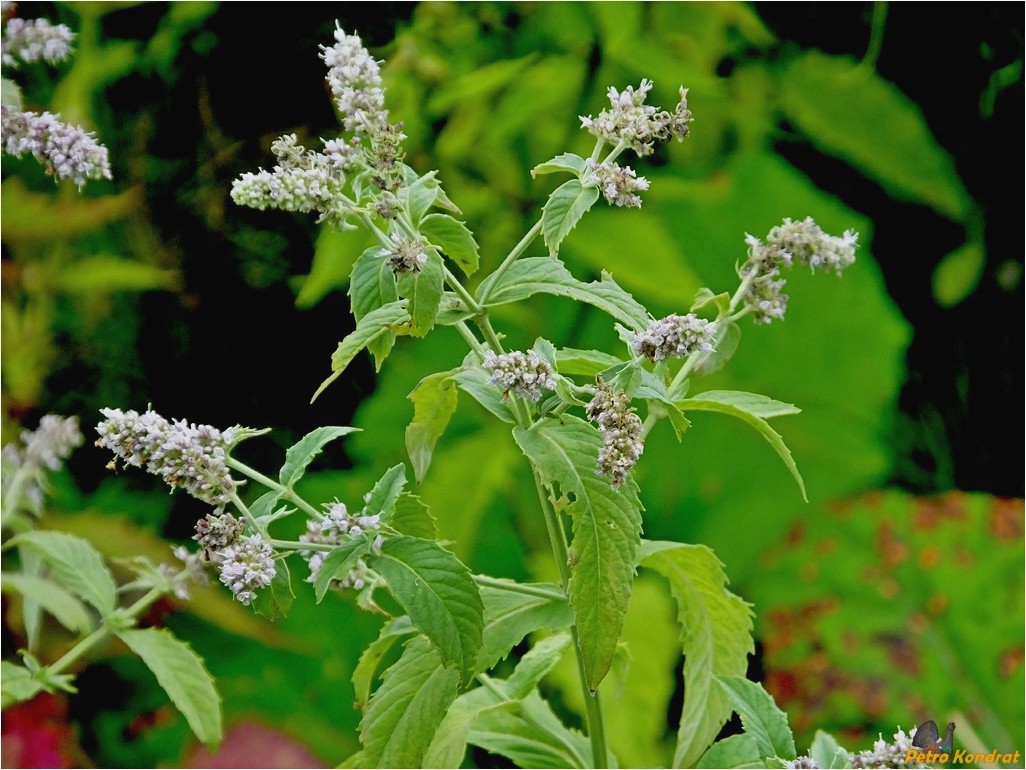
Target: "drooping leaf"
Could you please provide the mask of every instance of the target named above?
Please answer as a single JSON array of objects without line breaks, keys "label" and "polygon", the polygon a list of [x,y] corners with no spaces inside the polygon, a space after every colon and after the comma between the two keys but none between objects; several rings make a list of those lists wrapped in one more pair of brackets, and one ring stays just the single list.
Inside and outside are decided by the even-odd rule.
[{"label": "drooping leaf", "polygon": [[504,422],[512,424],[516,422],[508,403],[497,386],[491,383],[486,372],[480,367],[466,368],[454,374],[453,378],[463,391],[467,393],[490,412]]},{"label": "drooping leaf", "polygon": [[678,606],[683,654],[685,658],[684,672],[685,696],[672,767],[691,767],[714,739],[731,714],[730,700],[716,683],[716,676],[743,675],[747,668],[747,655],[753,651],[751,611],[744,601],[726,589],[727,579],[721,563],[709,549],[703,546],[668,542],[644,542],[642,546],[640,563],[666,577]]},{"label": "drooping leaf", "polygon": [[286,459],[279,472],[279,482],[284,486],[290,488],[302,477],[307,467],[316,457],[327,443],[348,434],[360,429],[341,426],[325,426],[313,430],[286,451]]},{"label": "drooping leaf", "polygon": [[442,258],[433,250],[429,249],[427,258],[419,271],[411,271],[400,274],[397,280],[397,289],[400,297],[407,300],[407,311],[411,318],[409,333],[419,337],[426,335],[434,326],[445,282]]},{"label": "drooping leaf", "polygon": [[458,400],[456,386],[450,372],[442,372],[424,377],[408,397],[414,404],[414,416],[405,433],[407,451],[414,469],[415,476],[418,483],[422,481],[429,467],[435,444],[444,432],[449,421],[456,409]]},{"label": "drooping leaf", "polygon": [[[359,321],[355,330],[339,343],[337,349],[332,355],[332,373],[318,388],[311,400],[315,400],[320,393],[340,375],[356,355],[364,348],[387,333],[409,332],[410,314],[406,311],[406,300],[400,300],[387,304],[370,312]],[[380,360],[377,364],[380,368]]]},{"label": "drooping leaf", "polygon": [[84,635],[90,632],[92,624],[88,613],[83,605],[69,592],[53,581],[42,578],[14,573],[3,573],[0,577],[0,591],[20,594],[27,600],[34,601],[45,611],[52,615],[66,628],[77,633]]},{"label": "drooping leaf", "polygon": [[708,768],[712,770],[731,768],[763,768],[765,764],[755,739],[746,733],[729,736],[712,744],[709,748],[701,757],[696,766],[698,768]]},{"label": "drooping leaf", "polygon": [[314,582],[315,597],[318,603],[322,601],[332,581],[343,579],[369,551],[371,546],[370,542],[362,538],[354,538],[330,551],[321,564]]},{"label": "drooping leaf", "polygon": [[429,214],[420,223],[420,232],[435,246],[456,263],[467,276],[473,275],[479,268],[479,248],[471,232],[464,223],[447,214]]},{"label": "drooping leaf", "polygon": [[139,656],[156,677],[158,682],[181,713],[198,739],[212,749],[222,738],[221,699],[207,670],[202,659],[185,643],[179,640],[165,629],[148,628],[117,631],[117,635],[135,654]]},{"label": "drooping leaf", "polygon": [[561,243],[598,199],[600,194],[596,186],[585,187],[579,180],[573,179],[566,182],[552,192],[543,209],[542,218],[542,234],[551,256],[557,255]]},{"label": "drooping leaf", "polygon": [[741,676],[717,676],[718,681],[729,699],[733,710],[737,712],[741,718],[745,733],[753,738],[763,759],[779,757],[785,760],[795,759],[796,754],[794,742],[788,723],[786,714],[778,708],[772,698],[759,684],[752,682]]},{"label": "drooping leaf", "polygon": [[388,469],[372,488],[366,501],[365,509],[368,516],[379,515],[387,519],[391,514],[406,484],[406,467],[401,463]]},{"label": "drooping leaf", "polygon": [[547,257],[530,257],[518,260],[494,282],[485,281],[478,290],[478,299],[490,305],[499,305],[518,301],[540,293],[566,297],[595,306],[634,330],[647,328],[650,319],[647,311],[634,297],[619,286],[608,273],[603,272],[601,281],[584,282],[577,280],[560,260]]},{"label": "drooping leaf", "polygon": [[595,474],[597,455],[602,443],[599,433],[592,425],[578,418],[565,415],[558,420],[549,418],[538,422],[530,429],[514,428],[514,438],[550,490],[558,484],[559,496],[552,494],[557,510],[568,511],[573,520],[573,539],[570,549],[570,569],[569,598],[579,632],[584,669],[589,687],[595,690],[609,669],[622,627],[633,580],[635,556],[641,533],[641,506],[634,481],[630,479],[618,489],[611,488],[608,480]]},{"label": "drooping leaf", "polygon": [[365,647],[353,671],[352,678],[355,694],[354,707],[363,710],[370,697],[373,683],[381,661],[398,640],[417,631],[406,615],[390,619],[382,628],[378,638]]},{"label": "drooping leaf", "polygon": [[771,416],[793,413],[796,408],[764,397],[732,391],[708,391],[713,394],[710,398],[706,392],[678,402],[679,408],[686,413],[690,410],[716,412],[736,417],[752,426],[764,437],[777,453],[799,486],[803,499],[808,500],[802,477],[788,448],[780,435],[765,420],[762,413],[769,410]]},{"label": "drooping leaf", "polygon": [[468,569],[452,554],[433,541],[404,536],[387,539],[378,553],[368,558],[368,565],[382,576],[392,593],[409,615],[413,623],[435,646],[444,665],[457,668],[462,682],[466,682],[473,674],[482,639],[483,609],[480,595]]},{"label": "drooping leaf", "polygon": [[569,172],[579,177],[586,168],[586,160],[580,156],[570,153],[564,153],[534,167],[531,171],[532,178],[541,175],[560,172]]},{"label": "drooping leaf", "polygon": [[505,757],[520,767],[541,768],[580,768],[593,767],[588,739],[579,733],[566,727],[553,712],[550,706],[535,691],[520,702],[516,712],[504,709],[494,709],[480,713],[467,736],[468,743]]},{"label": "drooping leaf", "polygon": [[[542,629],[556,630],[568,627],[573,623],[573,615],[567,602],[559,601],[539,595],[530,595],[511,590],[504,590],[488,586],[481,586],[480,591],[484,606],[484,623],[483,640],[476,671],[481,672],[487,671],[508,654],[510,650],[529,634]],[[560,590],[556,585],[538,584],[527,584],[528,588],[544,589],[557,594]]]},{"label": "drooping leaf", "polygon": [[425,539],[436,539],[438,535],[437,523],[428,506],[422,501],[420,497],[409,493],[403,493],[397,500],[391,515],[382,520],[402,534]]},{"label": "drooping leaf", "polygon": [[113,612],[117,604],[115,583],[100,555],[91,544],[70,534],[53,531],[32,531],[18,535],[12,542],[31,548],[38,554],[50,569],[54,579],[57,583],[83,599],[105,616]]},{"label": "drooping leaf", "polygon": [[569,633],[560,633],[540,640],[525,654],[506,683],[506,690],[508,697],[519,700],[528,696],[531,691],[535,689],[544,676],[557,664],[572,640]]},{"label": "drooping leaf", "polygon": [[375,768],[416,768],[424,766],[424,757],[447,709],[457,697],[458,673],[451,668],[442,666],[437,649],[423,637],[418,636],[407,643],[402,655],[384,674],[382,683],[370,698],[360,728],[360,737],[363,748],[361,766]]},{"label": "drooping leaf", "polygon": [[486,712],[493,709],[515,709],[515,702],[503,701],[483,686],[460,695],[449,708],[437,731],[424,759],[423,767],[438,768],[460,768],[466,752],[468,734],[476,721]]}]

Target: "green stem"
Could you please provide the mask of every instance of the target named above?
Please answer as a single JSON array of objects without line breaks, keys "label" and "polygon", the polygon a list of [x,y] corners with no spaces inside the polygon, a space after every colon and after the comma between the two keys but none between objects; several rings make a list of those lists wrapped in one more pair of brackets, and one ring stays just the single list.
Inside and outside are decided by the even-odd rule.
[{"label": "green stem", "polygon": [[299,541],[283,540],[268,538],[267,541],[273,548],[281,550],[298,551],[312,551],[329,552],[336,549],[339,546],[323,543],[308,543]]},{"label": "green stem", "polygon": [[477,354],[479,358],[483,359],[486,351],[479,340],[475,337],[473,333],[467,325],[465,321],[458,321],[454,326],[467,343],[471,350]]},{"label": "green stem", "polygon": [[240,472],[269,489],[280,493],[282,497],[288,500],[296,505],[310,516],[317,518],[323,514],[302,498],[292,489],[276,481],[232,457],[228,457],[226,461],[228,466]]},{"label": "green stem", "polygon": [[478,303],[446,265],[442,264],[446,282],[466,305],[468,309],[478,315],[484,312],[482,306]]},{"label": "green stem", "polygon": [[542,223],[540,218],[503,260],[503,261],[488,278],[488,283],[482,294],[480,304],[486,305],[492,289],[501,277],[508,269],[527,249],[541,231]]},{"label": "green stem", "polygon": [[508,592],[543,598],[559,602],[566,602],[567,598],[564,592],[533,585],[527,585],[508,580],[497,579],[484,575],[474,575],[474,581],[479,585],[494,588]]}]

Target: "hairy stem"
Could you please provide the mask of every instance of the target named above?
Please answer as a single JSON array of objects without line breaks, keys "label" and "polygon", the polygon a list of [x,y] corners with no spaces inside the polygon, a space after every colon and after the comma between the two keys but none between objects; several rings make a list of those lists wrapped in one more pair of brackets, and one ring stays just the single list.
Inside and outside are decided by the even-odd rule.
[{"label": "hairy stem", "polygon": [[232,457],[228,457],[226,461],[227,465],[267,488],[280,493],[282,497],[293,503],[309,515],[316,518],[323,514],[301,497],[292,489],[283,485],[276,481]]}]

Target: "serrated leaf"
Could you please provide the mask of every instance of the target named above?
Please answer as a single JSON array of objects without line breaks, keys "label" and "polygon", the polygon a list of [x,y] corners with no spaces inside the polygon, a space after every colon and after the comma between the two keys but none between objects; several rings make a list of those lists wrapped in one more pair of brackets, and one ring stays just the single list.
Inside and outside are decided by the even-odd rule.
[{"label": "serrated leaf", "polygon": [[339,343],[331,359],[333,373],[318,387],[311,400],[315,400],[325,388],[339,376],[358,353],[374,341],[389,333],[409,333],[408,323],[412,320],[406,309],[406,300],[400,300],[385,305],[370,312],[359,321],[355,330]]},{"label": "serrated leaf", "polygon": [[514,438],[552,492],[557,510],[567,510],[573,519],[573,539],[570,549],[569,599],[580,635],[582,660],[589,688],[595,690],[609,669],[624,621],[633,580],[635,556],[641,533],[641,505],[637,495],[637,485],[630,479],[618,489],[611,488],[608,479],[595,475],[596,459],[603,440],[592,424],[566,414],[560,419],[544,419],[530,429],[514,428]]},{"label": "serrated leaf", "polygon": [[532,768],[580,768],[593,767],[588,739],[576,731],[568,729],[535,690],[520,703],[516,712],[504,709],[494,709],[481,714],[466,737],[468,743],[505,757],[519,767]]},{"label": "serrated leaf", "polygon": [[[529,634],[542,629],[555,630],[568,627],[573,623],[573,615],[567,601],[558,601],[539,595],[530,595],[511,590],[504,590],[489,586],[481,586],[480,591],[484,606],[484,625],[482,645],[476,669],[478,673],[489,670],[509,653],[511,649]],[[557,586],[550,584],[526,584],[528,588],[546,589],[554,593],[561,591]]]},{"label": "serrated leaf", "polygon": [[2,708],[6,708],[12,704],[29,700],[44,689],[42,683],[33,678],[32,674],[28,669],[5,660],[0,662],[0,697]]},{"label": "serrated leaf", "polygon": [[398,640],[417,631],[407,616],[401,616],[385,622],[377,639],[364,648],[353,671],[352,678],[355,694],[354,708],[363,710],[371,695],[372,685],[381,661]]},{"label": "serrated leaf", "polygon": [[586,159],[575,154],[569,153],[564,153],[534,167],[531,171],[532,178],[539,175],[563,172],[568,172],[573,174],[578,177],[583,173],[586,167]]},{"label": "serrated leaf", "polygon": [[453,377],[462,390],[471,396],[486,409],[502,421],[512,424],[516,422],[508,403],[503,397],[501,392],[495,385],[491,383],[485,371],[480,366],[456,372]]},{"label": "serrated leaf", "polygon": [[284,486],[290,488],[302,477],[307,467],[317,456],[327,443],[348,434],[360,430],[356,428],[340,426],[325,426],[313,430],[286,451],[286,459],[279,472],[279,482]]},{"label": "serrated leaf", "polygon": [[437,523],[429,508],[418,496],[408,493],[403,493],[397,500],[391,515],[382,519],[387,523],[402,534],[425,539],[436,539],[438,535]]},{"label": "serrated leaf", "polygon": [[763,759],[778,757],[787,760],[795,759],[796,754],[794,742],[788,723],[786,714],[778,708],[772,698],[761,685],[750,681],[742,676],[718,676],[717,679],[727,695],[733,708],[740,716],[746,733],[754,739]]},{"label": "serrated leaf", "polygon": [[470,276],[478,270],[480,260],[479,247],[472,233],[463,223],[448,214],[430,214],[422,220],[419,227],[420,233],[458,265],[465,275]]},{"label": "serrated leaf", "polygon": [[405,465],[401,463],[388,469],[373,487],[366,502],[366,516],[380,515],[386,519],[390,516],[406,484],[406,472]]},{"label": "serrated leaf", "polygon": [[932,289],[934,298],[941,307],[950,308],[960,303],[974,291],[982,276],[986,261],[986,257],[983,248],[978,242],[967,243],[944,257],[934,270],[932,277]]},{"label": "serrated leaf", "polygon": [[[799,486],[803,499],[808,502],[803,479],[788,448],[781,437],[766,421],[760,412],[768,410],[772,416],[795,413],[791,411],[778,411],[782,409],[792,409],[796,407],[765,399],[778,407],[770,406],[754,400],[750,402],[737,401],[740,392],[730,391],[708,391],[714,395],[710,398],[706,392],[681,401],[677,404],[685,413],[690,410],[716,412],[736,417],[747,423],[757,430],[775,450]],[[753,396],[756,394],[741,394],[745,396]],[[767,397],[756,396],[755,399]]]},{"label": "serrated leaf", "polygon": [[574,375],[594,376],[616,365],[627,363],[613,355],[597,350],[584,350],[572,348],[563,348],[556,351],[557,369],[561,374]]},{"label": "serrated leaf", "polygon": [[443,433],[457,406],[458,396],[451,372],[444,372],[426,376],[407,397],[414,404],[414,416],[405,433],[406,446],[414,471],[417,482],[422,482],[428,470],[435,445]]},{"label": "serrated leaf", "polygon": [[315,597],[318,604],[322,601],[332,581],[344,578],[356,565],[359,559],[363,557],[369,552],[371,545],[367,540],[360,538],[353,538],[329,552],[321,564],[314,582]]},{"label": "serrated leaf", "polygon": [[445,282],[442,258],[433,250],[429,249],[427,258],[419,271],[411,271],[403,273],[397,278],[397,289],[400,297],[407,300],[407,311],[412,319],[409,330],[410,334],[421,337],[427,334],[434,326]]},{"label": "serrated leaf", "polygon": [[86,609],[74,596],[59,585],[47,579],[14,573],[3,573],[0,577],[0,590],[19,593],[27,600],[36,602],[40,607],[59,621],[65,628],[82,635],[88,634],[92,629],[92,622]]},{"label": "serrated leaf", "polygon": [[600,194],[598,188],[594,186],[585,187],[578,179],[572,179],[554,190],[544,206],[542,216],[542,235],[552,257],[558,254],[560,244],[598,199]]},{"label": "serrated leaf", "polygon": [[847,768],[851,766],[848,753],[837,741],[833,736],[821,730],[817,730],[810,749],[809,754],[819,767],[830,770],[837,768]]},{"label": "serrated leaf", "polygon": [[479,288],[477,294],[479,300],[490,305],[499,305],[518,301],[540,293],[566,297],[595,306],[635,330],[646,329],[650,320],[647,310],[628,293],[617,284],[608,273],[603,273],[601,281],[584,282],[577,280],[560,260],[547,257],[530,257],[518,260],[494,282],[485,281]]},{"label": "serrated leaf", "polygon": [[[364,251],[356,261],[351,274],[348,292],[351,310],[358,323],[366,315],[376,309],[399,299],[395,276],[386,259],[382,258],[383,247],[375,246]],[[397,336],[390,332],[382,335],[368,344],[368,349],[375,358],[376,367],[380,369],[381,364],[390,352]]]},{"label": "serrated leaf", "polygon": [[433,170],[415,180],[416,181],[400,190],[400,196],[405,197],[411,221],[415,224],[419,223],[424,215],[434,203],[439,193],[438,181],[434,178],[438,172]]},{"label": "serrated leaf", "polygon": [[117,632],[117,636],[147,665],[178,710],[183,714],[196,737],[212,749],[222,738],[221,699],[201,658],[185,643],[177,639],[167,629],[133,629]]},{"label": "serrated leaf", "polygon": [[447,709],[457,697],[458,673],[451,668],[443,667],[436,648],[423,637],[419,636],[408,642],[398,661],[385,672],[382,683],[369,700],[364,718],[360,725],[360,737],[363,748],[361,766],[389,768],[422,768],[425,754]]},{"label": "serrated leaf", "polygon": [[274,561],[275,572],[270,584],[258,592],[251,606],[256,614],[271,620],[276,620],[286,617],[295,598],[291,583],[291,573],[286,561],[282,558]]},{"label": "serrated leaf", "polygon": [[99,611],[102,616],[110,615],[116,607],[116,588],[114,580],[96,549],[86,541],[66,533],[50,531],[33,531],[20,534],[10,542],[26,546],[36,551],[49,568],[57,583],[83,599]]},{"label": "serrated leaf", "polygon": [[747,734],[739,734],[730,736],[714,743],[702,756],[696,766],[698,768],[722,769],[733,768],[761,768],[765,765],[754,738]]},{"label": "serrated leaf", "polygon": [[670,583],[671,592],[678,605],[684,665],[685,696],[672,767],[691,767],[714,739],[731,714],[731,703],[714,678],[723,675],[743,675],[747,668],[747,655],[753,651],[751,611],[746,603],[726,589],[727,579],[721,563],[706,546],[666,542],[644,542],[641,549],[640,563],[664,576]]},{"label": "serrated leaf", "polygon": [[466,682],[473,674],[482,639],[483,609],[480,595],[468,569],[452,554],[433,541],[405,536],[385,540],[378,553],[367,559],[368,563],[386,582],[394,597],[404,608],[414,624],[435,646],[444,665],[458,668],[461,682]]}]

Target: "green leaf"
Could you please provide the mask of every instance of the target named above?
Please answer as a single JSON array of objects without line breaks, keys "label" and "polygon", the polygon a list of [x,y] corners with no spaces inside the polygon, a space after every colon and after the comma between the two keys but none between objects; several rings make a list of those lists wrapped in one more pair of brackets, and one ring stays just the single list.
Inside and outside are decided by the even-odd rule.
[{"label": "green leaf", "polygon": [[344,578],[356,565],[359,559],[363,557],[370,551],[371,545],[368,541],[362,538],[353,538],[329,552],[323,561],[314,582],[315,597],[318,604],[322,601],[332,581]]},{"label": "green leaf", "polygon": [[[791,411],[780,411],[796,408],[767,398],[735,391],[710,391],[678,402],[679,408],[686,412],[690,410],[716,412],[736,417],[752,426],[767,440],[780,457],[798,485],[804,500],[808,500],[803,480],[790,452],[780,435],[763,418],[765,412],[769,410],[771,416],[795,413]],[[762,403],[757,399],[764,399],[770,404]]]},{"label": "green leaf", "polygon": [[453,378],[464,392],[470,395],[487,410],[504,422],[512,424],[516,422],[508,403],[503,397],[501,392],[495,385],[491,383],[486,372],[480,366],[468,369],[464,369],[454,374]]},{"label": "green leaf", "polygon": [[712,744],[697,763],[696,768],[709,768],[714,770],[720,768],[763,768],[765,764],[760,754],[758,745],[753,737],[745,733],[730,736]]},{"label": "green leaf", "polygon": [[543,639],[535,644],[521,659],[514,672],[507,681],[506,688],[508,697],[519,700],[526,697],[557,664],[572,641],[569,633],[561,633]]},{"label": "green leaf", "polygon": [[444,665],[458,668],[461,683],[468,681],[473,674],[482,639],[483,609],[480,595],[468,569],[452,554],[433,541],[404,536],[385,540],[380,553],[369,558],[368,563],[386,582],[390,590],[409,615],[412,621],[437,649]]},{"label": "green leaf", "polygon": [[290,488],[302,477],[307,467],[316,457],[327,443],[348,434],[360,430],[356,428],[337,426],[324,426],[311,431],[298,442],[287,450],[285,462],[279,472],[279,482],[284,486]]},{"label": "green leaf", "polygon": [[424,756],[446,711],[457,696],[458,675],[456,671],[442,666],[436,648],[421,636],[407,643],[400,659],[384,673],[382,684],[369,700],[364,718],[360,725],[360,737],[363,748],[362,767],[415,768],[424,766]]},{"label": "green leaf", "polygon": [[[509,653],[511,649],[529,634],[542,629],[556,630],[568,627],[573,623],[573,614],[565,600],[559,601],[539,595],[529,595],[513,590],[504,590],[488,586],[481,586],[480,591],[484,606],[484,625],[482,645],[476,669],[477,674],[489,670]],[[561,592],[557,586],[549,584],[526,584],[526,588],[543,589],[553,593]]]},{"label": "green leaf", "polygon": [[[405,334],[409,332],[408,325],[412,318],[406,309],[406,300],[400,300],[385,305],[370,312],[359,321],[355,330],[340,342],[332,357],[332,373],[318,388],[311,400],[315,400],[322,391],[342,373],[357,353],[387,333],[394,333],[401,328]],[[381,366],[378,360],[376,366]]]},{"label": "green leaf", "polygon": [[466,276],[470,276],[478,270],[480,260],[479,247],[473,235],[464,223],[449,215],[436,213],[427,216],[420,222],[419,231],[425,237],[458,265]]},{"label": "green leaf", "polygon": [[406,472],[405,465],[401,463],[392,467],[377,481],[372,489],[366,502],[366,516],[380,515],[386,520],[391,514],[406,484]]},{"label": "green leaf", "polygon": [[592,377],[614,366],[627,363],[621,359],[613,355],[597,350],[583,350],[571,348],[563,348],[556,351],[557,369],[561,374],[570,375],[582,375]]},{"label": "green leaf", "polygon": [[792,60],[780,77],[782,105],[788,117],[822,149],[851,163],[893,193],[905,199],[924,202],[956,221],[963,221],[967,213],[969,197],[961,182],[952,159],[937,142],[917,106],[891,83],[847,56],[830,56],[818,51],[807,51]]},{"label": "green leaf", "polygon": [[584,187],[579,180],[573,178],[554,190],[549,197],[543,209],[542,218],[542,230],[544,241],[552,257],[558,254],[560,244],[598,199],[600,194],[598,188],[593,186]]},{"label": "green leaf", "polygon": [[519,767],[532,768],[580,768],[593,767],[588,739],[579,733],[565,727],[536,690],[520,702],[516,711],[495,709],[481,713],[467,736],[467,742],[510,760]]},{"label": "green leaf", "polygon": [[33,531],[20,534],[10,542],[26,546],[36,551],[50,569],[57,583],[83,599],[95,608],[105,617],[113,612],[117,605],[115,583],[100,555],[91,544],[77,537],[62,532],[46,531]]},{"label": "green leaf", "polygon": [[414,403],[414,416],[405,433],[406,446],[414,471],[417,482],[422,482],[427,472],[436,443],[443,433],[456,409],[458,396],[451,372],[442,372],[425,377],[407,397]]},{"label": "green leaf", "polygon": [[201,658],[185,643],[177,639],[166,629],[147,628],[118,631],[117,636],[139,657],[155,675],[160,685],[185,718],[196,737],[212,749],[222,738],[221,699]]},{"label": "green leaf", "polygon": [[741,339],[741,329],[736,323],[730,322],[718,332],[714,351],[704,354],[695,368],[695,372],[705,375],[711,374],[723,368],[735,354]]},{"label": "green leaf", "polygon": [[44,689],[42,683],[35,679],[29,670],[4,659],[4,661],[0,661],[0,700],[4,709],[15,703],[29,700]]},{"label": "green leaf", "polygon": [[703,287],[697,292],[694,300],[688,312],[696,313],[707,307],[711,307],[715,308],[717,317],[724,315],[729,312],[730,295],[727,291],[716,295],[707,287]]},{"label": "green leaf", "polygon": [[[382,258],[382,247],[376,246],[364,251],[356,261],[353,267],[348,291],[351,309],[358,323],[366,315],[374,310],[399,299],[395,276],[386,259]],[[396,337],[395,333],[385,333],[368,344],[368,349],[374,357],[378,369],[391,350]]]},{"label": "green leaf", "polygon": [[984,270],[986,259],[982,245],[976,242],[969,242],[944,257],[934,270],[932,277],[932,289],[934,298],[941,307],[949,308],[957,305],[972,293],[978,285]]},{"label": "green leaf", "polygon": [[398,295],[408,301],[407,310],[412,319],[409,331],[412,335],[421,337],[427,334],[434,326],[444,286],[444,271],[442,259],[434,250],[428,250],[427,259],[419,271],[404,272],[397,278]]},{"label": "green leaf", "polygon": [[548,174],[560,172],[569,172],[578,177],[583,173],[586,167],[586,159],[575,154],[569,153],[564,153],[534,167],[531,171],[532,178],[542,174]]},{"label": "green leaf", "polygon": [[18,593],[28,600],[33,601],[59,621],[65,628],[82,635],[88,634],[92,629],[91,619],[85,608],[73,595],[57,584],[47,579],[13,573],[3,573],[0,577],[0,591]]},{"label": "green leaf", "polygon": [[277,559],[275,563],[275,573],[270,584],[259,592],[251,604],[255,613],[271,620],[276,620],[287,616],[295,597],[291,583],[291,574],[287,562],[283,559]]},{"label": "green leaf", "polygon": [[474,724],[485,712],[495,709],[515,709],[516,703],[502,701],[493,693],[482,686],[462,694],[453,702],[439,726],[428,750],[425,755],[423,767],[432,768],[459,768],[465,755],[468,735]]},{"label": "green leaf", "polygon": [[569,598],[579,632],[584,670],[589,688],[595,690],[610,667],[626,614],[634,572],[635,556],[641,534],[641,505],[637,495],[637,485],[631,480],[614,490],[608,480],[595,474],[597,455],[603,441],[592,424],[565,414],[561,419],[544,419],[530,429],[514,428],[514,438],[552,493],[557,510],[567,510],[573,519],[573,541],[570,548],[570,567]]},{"label": "green leaf", "polygon": [[14,81],[5,77],[0,79],[0,99],[5,105],[9,106],[12,110],[19,111],[22,109],[22,99],[20,89]]},{"label": "green leaf", "polygon": [[727,579],[721,564],[712,551],[703,546],[666,542],[646,542],[642,545],[640,563],[665,576],[678,606],[682,646],[685,659],[684,670],[685,696],[673,763],[673,767],[691,767],[714,739],[731,714],[730,700],[715,682],[715,677],[725,675],[743,675],[747,668],[747,655],[753,651],[751,611],[746,603],[726,589]]},{"label": "green leaf", "polygon": [[362,711],[370,698],[373,683],[381,661],[398,640],[417,631],[407,616],[401,616],[390,620],[383,626],[377,639],[364,648],[353,671],[352,678],[355,694],[354,706]]},{"label": "green leaf", "polygon": [[180,276],[177,270],[162,269],[141,261],[110,255],[95,255],[78,259],[62,268],[54,281],[54,286],[63,292],[84,294],[101,293],[107,294],[117,291],[173,290],[180,284]]},{"label": "green leaf", "polygon": [[404,535],[432,540],[438,537],[437,523],[429,508],[418,496],[408,493],[404,493],[397,500],[391,515],[382,520]]},{"label": "green leaf", "polygon": [[650,320],[647,310],[615,282],[609,274],[604,272],[600,281],[586,282],[578,281],[560,260],[546,257],[531,257],[518,260],[494,282],[486,281],[479,287],[477,294],[479,300],[491,306],[515,302],[540,293],[566,297],[595,306],[634,330],[647,328]]},{"label": "green leaf", "polygon": [[824,769],[847,768],[851,766],[848,752],[840,746],[835,738],[822,730],[817,730],[810,749],[809,754],[819,767]]},{"label": "green leaf", "polygon": [[401,199],[405,198],[411,219],[414,224],[419,223],[425,214],[435,202],[439,193],[439,185],[436,178],[437,172],[433,170],[417,178],[415,182],[401,189],[399,193]]},{"label": "green leaf", "polygon": [[796,755],[794,742],[788,723],[786,714],[778,708],[772,698],[761,685],[750,681],[742,676],[718,676],[718,681],[726,693],[734,710],[740,715],[746,734],[753,737],[763,759],[778,757],[788,760],[794,759]]},{"label": "green leaf", "polygon": [[332,291],[339,289],[344,285],[361,253],[359,249],[367,243],[367,239],[351,232],[344,232],[324,223],[318,230],[309,274],[305,277],[296,298],[296,305],[301,308],[313,307]]}]

